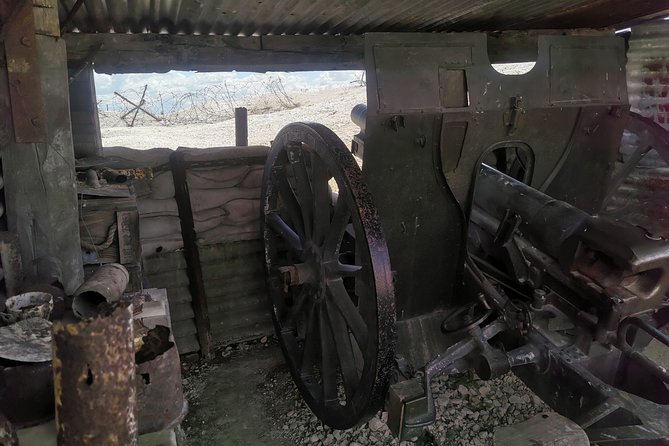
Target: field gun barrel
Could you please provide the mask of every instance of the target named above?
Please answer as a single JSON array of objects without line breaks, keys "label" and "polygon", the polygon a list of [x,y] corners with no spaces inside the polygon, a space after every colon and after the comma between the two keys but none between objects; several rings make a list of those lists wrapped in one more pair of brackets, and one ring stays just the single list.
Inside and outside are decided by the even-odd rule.
[{"label": "field gun barrel", "polygon": [[476,185],[475,205],[494,217],[501,222],[512,217],[518,221],[518,229],[535,245],[548,254],[555,258],[560,258],[564,255],[565,241],[583,228],[590,215],[563,201],[557,200],[483,163]]}]

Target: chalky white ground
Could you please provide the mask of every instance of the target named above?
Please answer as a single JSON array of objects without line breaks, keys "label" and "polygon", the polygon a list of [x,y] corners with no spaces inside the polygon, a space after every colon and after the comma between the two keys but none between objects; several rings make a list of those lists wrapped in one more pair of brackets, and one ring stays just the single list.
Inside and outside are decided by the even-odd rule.
[{"label": "chalky white ground", "polygon": [[[298,121],[308,121],[321,123],[329,127],[349,146],[354,134],[358,133],[358,128],[350,120],[350,111],[357,104],[366,102],[365,87],[348,87],[331,90],[290,93],[291,97],[299,106],[291,109],[277,110],[270,113],[254,114],[252,105],[248,107],[249,145],[269,145],[281,128],[290,123]],[[180,146],[200,148],[230,146],[235,144],[234,119],[207,124],[164,125],[145,119],[141,120],[142,125],[129,128],[116,116],[101,116],[103,146],[124,146],[137,149],[146,149],[158,147],[165,147],[175,149]]]}]

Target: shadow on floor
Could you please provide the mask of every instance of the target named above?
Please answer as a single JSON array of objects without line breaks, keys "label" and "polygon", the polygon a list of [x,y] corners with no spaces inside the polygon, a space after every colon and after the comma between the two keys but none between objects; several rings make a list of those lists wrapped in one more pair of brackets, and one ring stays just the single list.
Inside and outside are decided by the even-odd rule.
[{"label": "shadow on floor", "polygon": [[[211,364],[185,364],[184,369],[184,381],[186,394],[189,401],[189,412],[183,424],[188,440],[188,446],[243,446],[247,445],[260,446],[289,446],[279,435],[275,424],[276,414],[287,413],[292,402],[290,398],[282,399],[276,397],[276,392],[268,392],[268,382],[288,381],[289,371],[285,365],[280,347],[274,342],[265,343],[243,344],[224,353],[229,357],[223,358],[220,352]],[[277,381],[272,377],[282,378]]]}]

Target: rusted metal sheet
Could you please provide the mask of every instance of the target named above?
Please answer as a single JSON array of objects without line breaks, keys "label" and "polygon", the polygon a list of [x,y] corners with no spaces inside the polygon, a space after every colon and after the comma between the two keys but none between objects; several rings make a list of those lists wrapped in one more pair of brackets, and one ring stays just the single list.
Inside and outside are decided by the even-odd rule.
[{"label": "rusted metal sheet", "polygon": [[54,379],[58,436],[58,444],[70,446],[111,445],[125,446],[137,444],[136,399],[132,312],[130,305],[121,303],[112,307],[108,313],[77,323],[56,322],[53,329],[54,355]]},{"label": "rusted metal sheet", "polygon": [[5,40],[5,47],[10,97],[15,140],[20,143],[27,143],[46,142],[45,124],[44,120],[45,110],[35,34],[35,23],[32,2],[25,1],[7,27],[7,34]]},{"label": "rusted metal sheet", "polygon": [[461,31],[587,27],[598,28],[629,22],[642,17],[668,15],[669,7],[663,2],[644,0],[575,0],[549,1],[497,0],[473,2],[458,0],[437,1],[377,0],[362,2],[340,2],[303,0],[274,2],[249,2],[238,0],[213,1],[215,0],[158,2],[150,0],[102,0],[88,3],[71,15],[77,0],[64,0],[60,2],[61,22],[71,17],[68,27],[88,33],[98,32],[135,33],[145,32],[179,34],[253,35],[310,34],[357,34],[380,31]]},{"label": "rusted metal sheet", "polygon": [[628,89],[631,109],[653,120],[669,130],[669,21],[662,20],[655,22],[633,27],[629,43],[627,70],[628,76]]}]

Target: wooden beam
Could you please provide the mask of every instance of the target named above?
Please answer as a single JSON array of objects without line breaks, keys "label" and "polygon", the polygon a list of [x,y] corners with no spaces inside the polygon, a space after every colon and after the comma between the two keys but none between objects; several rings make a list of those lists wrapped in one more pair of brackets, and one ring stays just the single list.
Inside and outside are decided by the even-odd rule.
[{"label": "wooden beam", "polygon": [[193,309],[201,355],[207,359],[211,359],[213,352],[211,338],[211,331],[208,308],[197,241],[197,237],[194,227],[193,214],[186,173],[186,165],[183,152],[175,151],[170,156],[170,167],[172,172],[175,191],[175,199],[177,204],[181,227],[188,277]]},{"label": "wooden beam", "polygon": [[[9,101],[9,85],[4,52],[0,49],[0,149],[2,153],[2,166],[5,185],[4,191],[9,230],[17,234],[24,271],[27,280],[38,281],[50,280],[53,272],[71,295],[83,280],[83,274],[78,217],[74,157],[71,131],[65,44],[62,40],[55,37],[40,34],[32,36],[37,54],[36,62],[39,66],[38,81],[42,92],[41,98],[44,102],[43,124],[45,131],[45,143],[20,143],[15,140],[10,110],[14,103]],[[57,8],[45,8],[38,6],[40,14],[51,13],[57,17]]]},{"label": "wooden beam", "polygon": [[363,69],[363,36],[252,36],[248,37],[150,34],[88,34],[74,33],[65,35],[69,62],[92,61],[98,73],[127,73],[166,72],[170,70],[219,71],[251,71],[255,72],[280,71],[341,70]]}]

